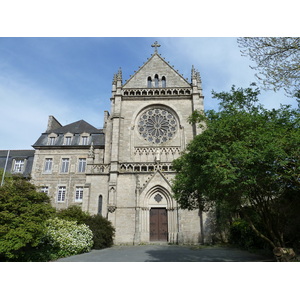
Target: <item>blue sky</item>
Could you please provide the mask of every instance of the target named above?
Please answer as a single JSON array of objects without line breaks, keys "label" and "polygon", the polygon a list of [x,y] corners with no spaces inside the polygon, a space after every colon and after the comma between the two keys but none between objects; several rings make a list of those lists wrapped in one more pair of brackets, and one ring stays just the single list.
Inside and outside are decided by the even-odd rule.
[{"label": "blue sky", "polygon": [[[103,127],[103,110],[110,110],[111,87],[113,75],[121,66],[123,74],[123,82],[128,79],[153,53],[152,43],[157,40],[161,46],[157,51],[177,70],[190,81],[190,77],[192,65],[200,71],[205,99],[205,109],[217,108],[215,101],[211,97],[211,91],[228,91],[233,84],[239,87],[248,87],[251,82],[255,81],[254,72],[249,66],[253,63],[241,55],[235,38],[191,38],[135,37],[110,38],[106,37],[98,38],[7,38],[0,38],[0,98],[1,108],[0,131],[1,140],[0,149],[30,149],[41,133],[45,131],[49,114],[55,116],[63,125],[83,119],[99,129]],[[262,92],[261,101],[268,108],[279,107],[280,103],[296,105],[295,101],[284,96],[284,93]]]}]

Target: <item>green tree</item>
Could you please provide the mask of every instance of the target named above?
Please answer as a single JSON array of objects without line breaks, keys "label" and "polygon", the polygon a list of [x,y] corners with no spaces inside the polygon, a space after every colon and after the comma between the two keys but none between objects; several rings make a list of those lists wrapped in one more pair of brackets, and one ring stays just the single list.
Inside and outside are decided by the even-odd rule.
[{"label": "green tree", "polygon": [[53,215],[55,210],[50,205],[48,196],[46,194],[38,192],[35,186],[22,177],[17,176],[13,176],[8,180],[6,180],[4,185],[0,189],[0,254],[1,260],[18,260],[24,253],[24,251],[28,251],[32,248],[37,246],[44,234],[46,220]]},{"label": "green tree", "polygon": [[205,125],[205,131],[200,135],[196,136],[182,156],[173,162],[173,168],[178,172],[173,183],[174,196],[182,208],[192,209],[209,207],[216,204],[220,207],[225,207],[234,214],[239,214],[251,227],[257,235],[265,240],[273,247],[286,247],[287,242],[289,246],[300,229],[299,224],[290,232],[290,220],[299,215],[300,183],[300,111],[284,105],[280,109],[266,110],[258,102],[259,89],[253,87],[237,89],[233,86],[230,92],[213,93],[213,97],[220,100],[220,108],[219,112],[211,110],[204,114],[196,112],[191,116],[191,122],[197,122]]},{"label": "green tree", "polygon": [[256,75],[266,89],[273,89],[276,91],[283,88],[288,95],[295,96],[300,98],[300,37],[247,37],[243,38],[239,38],[238,43],[242,50],[242,54],[248,57],[257,64],[251,67],[259,72]]}]

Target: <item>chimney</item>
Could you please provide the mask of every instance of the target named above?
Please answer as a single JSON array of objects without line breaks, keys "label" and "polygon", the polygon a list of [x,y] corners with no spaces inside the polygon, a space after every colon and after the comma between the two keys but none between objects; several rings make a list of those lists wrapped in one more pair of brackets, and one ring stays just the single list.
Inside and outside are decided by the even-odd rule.
[{"label": "chimney", "polygon": [[63,126],[58,122],[54,116],[50,115],[48,119],[47,130],[46,132],[50,132]]}]

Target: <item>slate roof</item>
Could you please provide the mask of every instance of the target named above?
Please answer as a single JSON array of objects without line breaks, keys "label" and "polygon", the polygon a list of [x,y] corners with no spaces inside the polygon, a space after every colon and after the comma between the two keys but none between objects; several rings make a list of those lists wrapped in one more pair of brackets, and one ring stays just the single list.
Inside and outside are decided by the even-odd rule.
[{"label": "slate roof", "polygon": [[84,132],[89,133],[98,133],[102,132],[102,130],[96,128],[85,121],[83,120],[79,120],[79,121],[71,123],[62,127],[47,133],[51,133],[64,134],[69,132],[74,134],[78,133],[80,134]]},{"label": "slate roof", "polygon": [[[30,175],[32,170],[33,162],[35,150],[10,150],[7,165],[6,171],[9,173],[13,172],[12,171],[13,165],[13,160],[16,159],[24,159],[26,160],[25,169],[23,173],[21,173],[25,176],[26,176]],[[7,158],[8,150],[0,150],[0,168],[3,169],[5,168],[5,163]]]},{"label": "slate roof", "polygon": [[[104,147],[105,143],[105,137],[103,129],[98,129],[83,120],[79,120],[79,121],[71,123],[56,129],[42,133],[38,140],[34,143],[32,147],[36,148],[41,147],[82,147],[89,147],[92,143],[95,147],[99,146]],[[90,138],[87,145],[80,145],[80,135],[87,132],[90,136]],[[64,136],[68,133],[74,134],[73,135],[72,141],[70,145],[64,145]],[[54,145],[48,145],[48,136],[53,133],[58,135]]]}]

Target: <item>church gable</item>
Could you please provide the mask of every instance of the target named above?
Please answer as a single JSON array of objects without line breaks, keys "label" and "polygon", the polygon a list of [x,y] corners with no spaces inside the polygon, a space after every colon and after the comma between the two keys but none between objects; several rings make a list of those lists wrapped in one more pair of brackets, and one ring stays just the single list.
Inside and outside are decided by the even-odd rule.
[{"label": "church gable", "polygon": [[161,186],[165,188],[167,190],[171,190],[171,187],[169,182],[162,173],[158,170],[144,183],[144,184],[141,189],[141,192],[144,192],[150,189],[155,186]]},{"label": "church gable", "polygon": [[177,88],[175,87],[189,88],[191,87],[189,83],[176,71],[158,54],[154,53],[150,59],[137,71],[135,75],[130,78],[123,86],[123,88],[159,88]]}]

